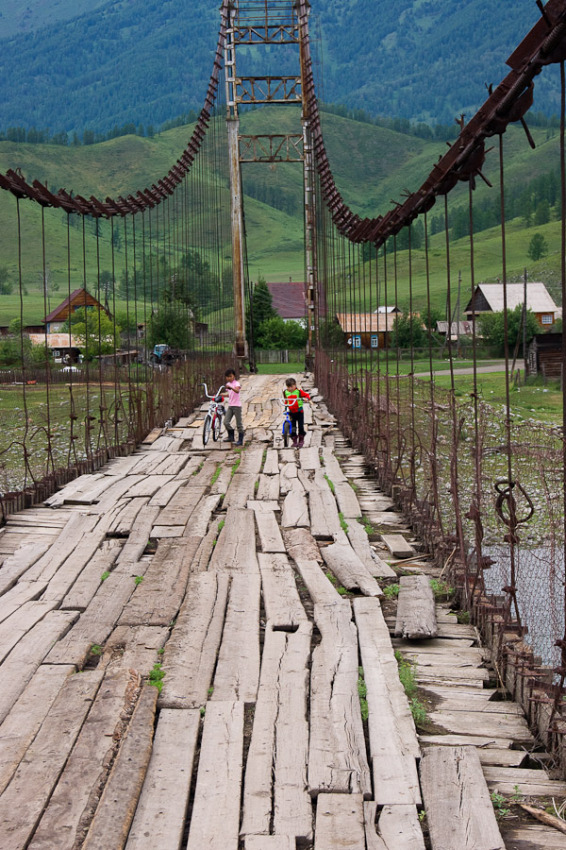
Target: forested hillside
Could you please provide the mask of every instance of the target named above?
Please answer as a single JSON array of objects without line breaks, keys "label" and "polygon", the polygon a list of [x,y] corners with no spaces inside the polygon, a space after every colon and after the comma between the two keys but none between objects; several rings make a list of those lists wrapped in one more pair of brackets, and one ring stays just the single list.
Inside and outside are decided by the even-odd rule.
[{"label": "forested hillside", "polygon": [[[12,0],[0,0],[0,132],[12,127],[48,129],[54,133],[106,132],[129,123],[142,133],[201,106],[212,63],[219,24],[218,0],[197,0],[29,0],[24,5]],[[326,101],[364,109],[372,115],[397,116],[434,123],[451,123],[458,113],[475,111],[485,97],[485,83],[498,83],[507,71],[505,60],[540,15],[533,0],[420,0],[313,0],[311,30],[318,69],[323,69],[320,95]],[[551,112],[557,109],[557,81],[552,71],[538,82],[535,108]],[[263,50],[246,55],[246,72],[267,73]],[[280,63],[271,47],[272,69],[284,74],[295,71],[288,57]]]}]

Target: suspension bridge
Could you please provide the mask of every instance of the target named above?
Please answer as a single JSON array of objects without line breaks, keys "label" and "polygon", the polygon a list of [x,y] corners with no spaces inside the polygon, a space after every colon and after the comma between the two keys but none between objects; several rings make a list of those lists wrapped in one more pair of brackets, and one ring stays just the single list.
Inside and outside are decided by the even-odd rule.
[{"label": "suspension bridge", "polygon": [[[0,394],[19,402],[2,408],[5,420],[0,448],[0,742],[0,845],[7,850],[189,848],[412,850],[523,850],[564,847],[566,650],[564,374],[566,351],[561,334],[542,336],[548,301],[532,353],[524,344],[531,283],[509,213],[508,129],[522,126],[523,168],[536,174],[538,136],[527,126],[539,76],[553,75],[561,94],[560,129],[544,150],[559,176],[552,223],[560,245],[559,301],[566,295],[566,1],[539,3],[540,19],[507,60],[510,71],[459,131],[420,185],[382,215],[364,219],[345,204],[327,152],[316,89],[307,0],[223,0],[215,58],[204,105],[187,145],[165,175],[126,194],[105,197],[56,188],[13,168],[0,175],[3,253],[13,257],[19,308],[8,334],[14,363],[0,374]],[[305,447],[287,447],[281,438],[283,378],[255,372],[254,289],[248,274],[244,167],[285,164],[299,170],[304,190],[304,301],[307,331],[305,372],[292,373],[307,394]],[[502,404],[484,394],[478,316],[492,294],[478,275],[478,185],[487,185],[500,204],[495,240],[503,327]],[[230,366],[241,372],[245,445],[203,440],[203,380],[216,388]],[[516,366],[531,376],[553,336],[561,402],[560,420],[517,415]],[[284,132],[243,133],[241,123],[249,106],[276,105],[291,116]],[[267,46],[271,57],[284,50],[286,75],[246,75],[246,56]],[[28,315],[26,289],[40,276],[44,325],[38,329]],[[438,296],[446,306],[447,331],[441,358],[429,315]],[[461,384],[459,324],[465,311],[469,327],[467,384]],[[56,273],[66,295],[59,309],[51,310],[48,281]],[[406,304],[406,351],[395,338],[400,303]],[[457,237],[453,223],[465,209],[465,238]],[[520,332],[512,336],[511,309],[519,304]],[[69,365],[54,363],[54,348]]]}]

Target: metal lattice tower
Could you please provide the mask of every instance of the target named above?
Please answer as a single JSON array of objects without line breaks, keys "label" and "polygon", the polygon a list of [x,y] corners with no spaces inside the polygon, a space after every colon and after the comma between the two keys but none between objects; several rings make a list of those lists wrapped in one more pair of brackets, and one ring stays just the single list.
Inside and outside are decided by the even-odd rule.
[{"label": "metal lattice tower", "polygon": [[[235,0],[229,5],[225,49],[225,67],[229,156],[231,189],[231,208],[235,322],[236,332],[235,355],[241,362],[248,357],[245,315],[243,200],[241,170],[241,163],[302,162],[304,171],[305,207],[305,236],[307,277],[305,296],[308,312],[308,333],[307,356],[312,357],[315,316],[316,278],[314,160],[308,104],[304,95],[306,67],[303,54],[306,21],[301,21],[297,0]],[[240,135],[239,105],[260,104],[302,105],[302,133],[292,134]],[[238,46],[273,45],[298,45],[298,74],[291,76],[237,76],[237,58]]]}]

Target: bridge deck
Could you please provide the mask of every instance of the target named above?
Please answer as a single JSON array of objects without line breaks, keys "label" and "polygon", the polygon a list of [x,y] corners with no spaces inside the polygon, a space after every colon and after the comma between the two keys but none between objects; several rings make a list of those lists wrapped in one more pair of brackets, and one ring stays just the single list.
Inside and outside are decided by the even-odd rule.
[{"label": "bridge deck", "polygon": [[[400,626],[396,625],[395,602],[381,595],[395,579],[384,542],[377,553],[360,517],[378,523],[392,547],[412,542],[402,518],[365,473],[363,461],[346,446],[320,398],[307,410],[308,432],[304,448],[297,451],[280,446],[280,379],[258,375],[244,382],[246,446],[240,453],[227,443],[201,445],[202,410],[162,434],[152,434],[136,454],[113,461],[102,472],[73,481],[44,505],[12,516],[0,535],[0,845],[4,850],[151,849],[286,850],[297,847],[414,850],[426,847],[493,848],[561,847],[565,837],[550,827],[525,823],[504,828],[505,846],[488,796],[564,797],[566,786],[525,755],[535,742],[514,703],[497,701],[487,660],[472,626],[458,624],[447,603],[433,605],[428,592],[418,593],[419,581],[408,583]],[[416,680],[430,709],[425,734],[417,736],[393,650],[416,663]],[[416,597],[427,623],[424,641],[389,636],[417,631],[411,598]],[[436,571],[416,555],[401,567],[423,577]]]}]

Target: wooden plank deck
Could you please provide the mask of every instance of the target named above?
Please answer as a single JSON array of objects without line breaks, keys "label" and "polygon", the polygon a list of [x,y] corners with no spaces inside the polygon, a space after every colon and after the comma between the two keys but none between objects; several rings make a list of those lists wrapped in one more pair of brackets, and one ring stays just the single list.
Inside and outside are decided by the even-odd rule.
[{"label": "wooden plank deck", "polygon": [[[419,561],[411,625],[400,601],[398,636],[376,578],[391,581],[397,575],[367,519],[390,522],[400,540],[386,538],[396,552],[410,552],[411,532],[369,475],[365,460],[350,449],[321,400],[312,403],[304,449],[283,449],[280,444],[279,378],[261,374],[242,381],[247,443],[241,453],[226,444],[202,445],[202,408],[174,428],[152,435],[133,456],[112,460],[104,470],[69,483],[44,505],[13,516],[0,538],[0,842],[1,850],[99,850],[202,849],[291,850],[304,845],[320,850],[425,850],[419,812],[424,801],[436,847],[439,825],[453,817],[449,795],[438,795],[462,749],[478,753],[464,793],[483,787],[482,807],[492,790],[538,796],[565,795],[566,785],[531,767],[526,752],[535,742],[515,703],[496,700],[487,661],[472,627],[458,624],[445,607],[436,605],[437,638],[423,618],[426,563]],[[434,733],[418,737],[399,674],[395,652],[414,665],[414,678],[429,702]],[[512,831],[517,846],[543,834],[538,824]],[[416,766],[423,753],[425,798],[422,802]],[[501,839],[487,831],[494,848]]]}]

